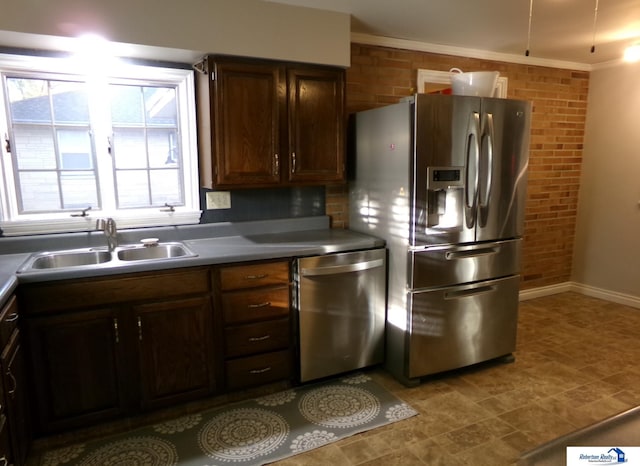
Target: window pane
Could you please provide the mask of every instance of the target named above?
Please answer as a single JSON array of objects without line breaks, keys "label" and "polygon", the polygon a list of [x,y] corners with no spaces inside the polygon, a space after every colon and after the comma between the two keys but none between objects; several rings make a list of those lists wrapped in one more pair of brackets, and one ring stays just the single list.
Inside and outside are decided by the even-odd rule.
[{"label": "window pane", "polygon": [[127,170],[116,172],[117,195],[118,208],[146,207],[150,206],[149,196],[148,173],[146,170]]},{"label": "window pane", "polygon": [[60,155],[60,168],[67,170],[83,170],[92,169],[93,165],[91,145],[89,134],[86,130],[71,130],[65,129],[57,131],[58,141],[58,147]]},{"label": "window pane", "polygon": [[170,169],[168,170],[152,170],[150,173],[151,185],[152,205],[160,206],[164,206],[165,202],[171,205],[183,205],[181,184],[179,180],[180,176],[179,170]]},{"label": "window pane", "polygon": [[47,171],[49,172],[22,172],[20,178],[20,184],[21,202],[22,206],[20,210],[25,212],[48,211],[60,210],[60,194],[58,188],[58,182],[56,172]]},{"label": "window pane", "polygon": [[172,129],[153,130],[149,130],[147,134],[147,139],[149,155],[149,163],[151,167],[158,168],[171,166],[176,168],[180,161],[180,157],[178,143],[177,131]]},{"label": "window pane", "polygon": [[55,123],[74,124],[79,124],[86,125],[89,121],[89,114],[88,101],[86,89],[83,83],[56,81],[50,81],[50,88],[52,97],[53,109]]},{"label": "window pane", "polygon": [[39,79],[13,78],[8,78],[7,83],[8,93],[10,104],[11,117],[13,122],[46,123],[51,123],[51,113],[49,97],[48,81]]},{"label": "window pane", "polygon": [[145,168],[148,166],[147,159],[147,152],[145,134],[144,129],[118,129],[114,131],[114,147],[115,165],[116,169],[129,168]]},{"label": "window pane", "polygon": [[61,172],[61,180],[63,204],[63,209],[83,209],[89,206],[98,206],[98,202],[97,185],[95,176],[92,171],[78,171],[68,172]]},{"label": "window pane", "polygon": [[179,142],[176,91],[175,87],[110,85],[111,109],[114,144],[115,175],[118,195],[118,206],[123,207],[138,207],[163,206],[166,202],[175,205],[184,205],[184,198],[182,182],[181,153]]},{"label": "window pane", "polygon": [[144,124],[144,116],[141,88],[138,86],[110,85],[111,111],[111,116],[113,124],[118,125],[140,125]]},{"label": "window pane", "polygon": [[148,126],[154,126],[158,125],[167,126],[177,126],[177,116],[176,93],[174,88],[162,87],[145,87],[143,91],[145,103],[146,115],[146,122]]},{"label": "window pane", "polygon": [[55,169],[57,168],[53,135],[51,127],[17,126],[14,129],[14,135],[15,147],[13,152],[18,170],[31,169]]}]

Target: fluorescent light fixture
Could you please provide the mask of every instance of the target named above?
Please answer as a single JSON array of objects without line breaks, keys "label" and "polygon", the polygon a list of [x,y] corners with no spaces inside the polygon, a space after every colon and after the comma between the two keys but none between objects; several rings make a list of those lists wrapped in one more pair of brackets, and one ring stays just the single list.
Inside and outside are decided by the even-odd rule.
[{"label": "fluorescent light fixture", "polygon": [[640,60],[640,43],[632,45],[626,48],[624,54],[624,60],[628,62],[635,62]]}]

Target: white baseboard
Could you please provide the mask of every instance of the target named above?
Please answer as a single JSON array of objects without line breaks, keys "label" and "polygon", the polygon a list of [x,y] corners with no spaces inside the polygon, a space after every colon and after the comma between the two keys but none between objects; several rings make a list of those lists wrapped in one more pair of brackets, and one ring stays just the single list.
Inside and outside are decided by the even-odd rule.
[{"label": "white baseboard", "polygon": [[540,297],[548,296],[556,294],[570,291],[574,291],[572,288],[572,282],[565,282],[560,284],[552,285],[530,289],[520,291],[519,296],[520,301],[523,301]]},{"label": "white baseboard", "polygon": [[566,282],[558,284],[520,291],[519,296],[520,301],[532,299],[570,291],[616,303],[621,304],[640,309],[640,297],[621,293],[572,282]]}]

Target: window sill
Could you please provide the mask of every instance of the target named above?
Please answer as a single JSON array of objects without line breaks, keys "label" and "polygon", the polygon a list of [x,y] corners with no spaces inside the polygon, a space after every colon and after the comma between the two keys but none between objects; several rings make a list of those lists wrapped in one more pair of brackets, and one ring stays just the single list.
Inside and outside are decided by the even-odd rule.
[{"label": "window sill", "polygon": [[0,223],[0,227],[4,236],[21,236],[42,234],[79,232],[96,230],[96,219],[110,217],[116,221],[117,229],[124,229],[199,224],[201,211],[177,210],[173,212],[147,214],[141,213],[125,215],[120,214],[112,215],[105,213],[101,215],[95,212],[85,217],[61,217],[46,219],[27,219]]}]

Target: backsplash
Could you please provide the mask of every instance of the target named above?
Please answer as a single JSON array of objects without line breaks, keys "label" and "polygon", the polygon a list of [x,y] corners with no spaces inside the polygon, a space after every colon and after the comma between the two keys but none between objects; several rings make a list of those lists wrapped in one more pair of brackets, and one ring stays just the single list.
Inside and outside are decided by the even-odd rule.
[{"label": "backsplash", "polygon": [[205,194],[208,190],[200,189],[200,204],[203,211],[201,218],[201,223],[211,223],[268,220],[276,219],[321,216],[325,215],[325,188],[321,186],[312,186],[310,187],[299,187],[256,189],[245,189],[231,190],[231,208],[227,209],[206,210]]}]

